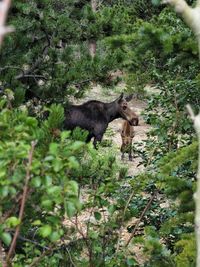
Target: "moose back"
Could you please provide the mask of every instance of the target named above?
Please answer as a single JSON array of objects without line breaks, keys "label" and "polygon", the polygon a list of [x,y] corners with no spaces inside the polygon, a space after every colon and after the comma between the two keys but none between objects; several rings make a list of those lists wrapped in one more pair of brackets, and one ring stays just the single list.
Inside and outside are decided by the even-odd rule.
[{"label": "moose back", "polygon": [[132,111],[128,105],[128,102],[131,100],[132,96],[124,98],[123,93],[117,99],[109,103],[105,103],[100,101],[92,100],[82,104],[83,105],[71,105],[65,110],[65,114],[64,129],[71,130],[77,127],[79,127],[88,131],[88,136],[86,141],[89,142],[94,136],[94,146],[96,147],[97,142],[101,142],[103,135],[107,128],[109,123],[115,119],[122,118],[128,121],[132,125],[137,126],[139,120],[137,115]]}]

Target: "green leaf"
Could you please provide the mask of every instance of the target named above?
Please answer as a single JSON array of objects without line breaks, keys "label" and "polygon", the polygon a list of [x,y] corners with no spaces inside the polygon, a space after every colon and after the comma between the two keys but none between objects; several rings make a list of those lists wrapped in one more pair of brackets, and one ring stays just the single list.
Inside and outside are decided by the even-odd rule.
[{"label": "green leaf", "polygon": [[77,211],[73,203],[71,202],[65,202],[65,206],[64,204],[65,208],[65,210],[69,218],[70,218],[75,215],[76,211]]},{"label": "green leaf", "polygon": [[8,186],[4,186],[0,188],[0,196],[3,197],[7,197],[9,192],[9,190]]},{"label": "green leaf", "polygon": [[34,186],[32,187],[36,187],[36,188],[41,186],[41,178],[39,177],[34,177],[33,179],[32,177],[31,184]]},{"label": "green leaf", "polygon": [[31,224],[35,226],[40,225],[42,224],[40,220],[36,220],[31,223]]},{"label": "green leaf", "polygon": [[157,5],[161,4],[161,0],[151,0],[152,4],[156,6],[159,6]]},{"label": "green leaf", "polygon": [[54,242],[60,239],[60,234],[56,231],[52,233],[49,238],[50,238],[51,241]]},{"label": "green leaf", "polygon": [[50,199],[47,199],[43,200],[41,204],[42,206],[43,207],[48,210],[51,210],[53,205],[53,203]]},{"label": "green leaf", "polygon": [[90,231],[89,233],[89,237],[92,239],[97,239],[99,235],[99,233],[98,232]]},{"label": "green leaf", "polygon": [[14,217],[11,217],[7,219],[6,222],[7,226],[10,227],[15,227],[20,224],[20,220],[18,218]]},{"label": "green leaf", "polygon": [[36,119],[32,117],[27,117],[26,121],[27,125],[34,126],[34,127],[38,125],[36,124],[38,124]]},{"label": "green leaf", "polygon": [[39,230],[39,232],[42,237],[47,237],[52,233],[52,229],[50,225],[46,225],[42,226]]},{"label": "green leaf", "polygon": [[70,149],[73,150],[79,150],[82,146],[83,148],[83,146],[85,143],[81,141],[76,141],[71,145]]},{"label": "green leaf", "polygon": [[46,177],[45,175],[45,185],[48,186],[52,185],[52,177],[51,177],[47,175]]},{"label": "green leaf", "polygon": [[108,212],[112,215],[115,211],[116,210],[116,206],[114,205],[110,205],[108,208]]},{"label": "green leaf", "polygon": [[50,153],[54,155],[57,155],[58,151],[58,144],[56,143],[51,143],[49,149]]},{"label": "green leaf", "polygon": [[47,191],[48,194],[56,196],[54,195],[60,195],[62,190],[62,187],[60,186],[52,186],[48,188]]},{"label": "green leaf", "polygon": [[63,131],[61,134],[61,139],[62,143],[65,139],[69,138],[70,134],[71,134],[70,131]]},{"label": "green leaf", "polygon": [[53,163],[53,167],[55,172],[59,172],[63,167],[63,163],[61,159],[59,158],[55,158],[57,159],[54,159],[52,163]]},{"label": "green leaf", "polygon": [[102,215],[101,217],[101,213],[98,212],[94,212],[94,216],[97,221],[101,220]]},{"label": "green leaf", "polygon": [[10,245],[12,238],[10,234],[5,232],[3,233],[2,233],[0,237],[3,242],[8,246]]},{"label": "green leaf", "polygon": [[0,172],[0,178],[4,177],[6,174],[6,169],[1,169]]},{"label": "green leaf", "polygon": [[137,265],[138,267],[137,262],[134,258],[128,258],[127,261],[128,266],[136,266]]},{"label": "green leaf", "polygon": [[69,184],[70,189],[70,193],[76,196],[78,196],[78,185],[76,181],[69,181],[68,186]]},{"label": "green leaf", "polygon": [[76,169],[80,168],[79,167],[79,164],[77,160],[74,156],[70,156],[68,159],[69,163],[69,168]]}]

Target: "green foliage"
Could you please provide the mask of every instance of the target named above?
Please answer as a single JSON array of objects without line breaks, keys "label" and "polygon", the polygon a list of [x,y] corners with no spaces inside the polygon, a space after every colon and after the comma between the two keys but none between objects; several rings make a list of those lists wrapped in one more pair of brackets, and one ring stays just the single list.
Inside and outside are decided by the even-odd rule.
[{"label": "green foliage", "polygon": [[[71,260],[77,264],[95,264],[100,267],[108,259],[110,266],[116,266],[115,263],[131,266],[133,259],[128,260],[120,253],[113,256],[114,248],[119,237],[115,230],[119,227],[117,223],[120,215],[118,211],[124,209],[125,203],[115,206],[112,200],[116,191],[120,186],[117,173],[121,168],[117,166],[113,151],[104,152],[106,148],[100,147],[98,151],[93,148],[92,144],[86,144],[83,140],[88,134],[77,128],[72,134],[67,131],[60,131],[58,135],[47,138],[55,128],[59,127],[63,120],[63,109],[61,105],[53,105],[48,109],[49,117],[45,120],[40,122],[35,118],[29,116],[26,108],[17,108],[7,107],[9,100],[2,97],[0,101],[1,109],[0,116],[1,128],[0,157],[1,161],[0,168],[0,212],[1,216],[0,237],[5,247],[10,247],[16,227],[20,226],[20,234],[17,240],[17,244],[13,260],[16,266],[24,266],[31,263],[35,257],[41,257],[40,266],[50,266],[61,265],[65,262]],[[74,221],[77,215],[89,210],[90,214],[86,223],[87,235],[86,239],[77,236],[81,233],[79,222],[69,225],[70,220]],[[27,185],[27,192],[22,221],[19,217],[20,200]],[[89,197],[83,203],[80,199],[81,187],[87,183],[91,188],[82,192]],[[80,255],[86,251],[92,256],[85,258]],[[107,215],[101,212],[100,209],[106,210]],[[66,243],[61,240],[67,240],[70,235],[70,240]],[[33,141],[38,144],[33,149]]]},{"label": "green foliage", "polygon": [[[36,257],[40,257],[39,266],[63,266],[67,264],[79,266],[195,266],[194,209],[193,195],[196,189],[197,143],[194,139],[192,124],[186,112],[185,105],[189,102],[197,113],[200,105],[199,93],[200,77],[197,45],[192,33],[171,9],[159,5],[160,1],[137,0],[99,1],[96,13],[92,9],[90,1],[45,1],[20,2],[14,0],[8,22],[16,27],[16,32],[6,36],[1,54],[0,83],[4,94],[0,100],[0,238],[5,246],[10,247],[16,226],[20,226],[20,234],[13,261],[16,266],[29,266]],[[72,133],[61,130],[64,119],[64,110],[62,106],[53,104],[44,111],[40,104],[33,101],[37,111],[30,110],[29,103],[16,109],[23,101],[36,96],[46,101],[68,103],[69,96],[82,97],[91,81],[113,85],[109,74],[114,70],[123,71],[127,91],[147,100],[147,107],[142,117],[151,125],[147,140],[135,145],[135,151],[141,158],[141,163],[146,167],[145,172],[133,177],[126,178],[126,183],[122,185],[127,169],[118,165],[114,156],[116,152],[108,139],[96,152],[90,144],[85,144],[87,132],[77,129]],[[147,206],[151,197],[156,191],[156,197],[141,219],[140,228],[145,227],[145,233],[138,229],[142,237],[138,238],[134,237],[133,241],[142,243],[145,264],[138,264],[132,254],[124,247],[116,249],[120,242],[120,233],[119,228],[134,216],[139,218]],[[19,218],[20,198],[22,194],[26,177],[29,177],[27,198],[22,223]],[[97,45],[96,55],[92,59],[87,44],[94,40]],[[86,222],[80,217],[85,228],[81,229],[78,219],[84,212],[89,214]],[[31,141],[38,141],[32,157],[30,161]],[[151,92],[146,94],[145,85],[151,86]],[[132,232],[134,225],[129,225],[127,231]],[[45,111],[49,113],[48,119],[44,118]]]},{"label": "green foliage", "polygon": [[184,267],[191,266],[196,266],[196,260],[195,262],[196,253],[195,238],[193,234],[187,234],[183,236],[182,240],[178,241],[175,246],[175,250],[178,252],[178,256],[175,257],[176,266],[179,267],[183,266]]}]

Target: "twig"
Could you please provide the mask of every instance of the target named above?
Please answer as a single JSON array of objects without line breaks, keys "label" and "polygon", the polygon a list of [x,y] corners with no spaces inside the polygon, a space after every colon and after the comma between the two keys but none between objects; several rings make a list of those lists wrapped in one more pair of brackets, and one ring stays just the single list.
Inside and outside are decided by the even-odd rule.
[{"label": "twig", "polygon": [[[10,218],[10,215],[16,212],[18,208],[18,205],[17,204],[22,200],[22,196],[21,193],[17,194],[15,197],[11,197],[10,200],[13,204],[13,207],[11,208],[6,212],[5,213],[2,217],[1,219],[0,217],[0,224],[5,222],[5,221],[9,216]],[[28,195],[33,192],[33,189],[31,188],[29,189],[28,190]]]},{"label": "twig", "polygon": [[53,252],[54,248],[52,247],[50,248],[48,249],[50,250],[45,250],[39,257],[35,258],[31,264],[30,263],[29,267],[32,267],[36,265],[39,266],[38,263],[41,259],[50,253]]},{"label": "twig", "polygon": [[37,246],[38,247],[42,248],[44,250],[50,250],[50,248],[46,246],[44,246],[37,242],[37,241],[26,238],[20,235],[18,235],[18,239],[19,239],[26,242],[31,243]]},{"label": "twig", "polygon": [[141,215],[134,228],[132,233],[125,246],[125,247],[129,247],[128,246],[130,242],[134,236],[138,227],[139,224],[142,220],[146,212],[150,207],[153,200],[157,193],[157,189],[151,197],[149,201],[143,211]]},{"label": "twig", "polygon": [[[130,196],[128,200],[124,209],[124,210],[121,221],[121,225],[123,224],[126,211],[130,202],[132,199],[135,193],[134,191],[133,191]],[[120,231],[118,241],[116,251],[116,255],[118,253],[120,245],[120,241],[122,233],[122,228],[121,226]]]},{"label": "twig", "polygon": [[19,213],[19,217],[20,223],[16,228],[14,236],[8,253],[7,258],[7,263],[9,263],[11,257],[14,252],[16,244],[16,241],[19,234],[20,229],[20,225],[22,222],[22,220],[24,212],[25,204],[27,196],[28,188],[28,183],[30,179],[30,170],[32,162],[33,157],[33,153],[37,142],[36,141],[32,141],[31,144],[31,148],[29,152],[28,162],[26,170],[25,184],[23,190],[21,205]]},{"label": "twig", "polygon": [[68,254],[71,262],[74,267],[76,267],[76,266],[72,259],[71,254],[68,248],[66,248]]}]

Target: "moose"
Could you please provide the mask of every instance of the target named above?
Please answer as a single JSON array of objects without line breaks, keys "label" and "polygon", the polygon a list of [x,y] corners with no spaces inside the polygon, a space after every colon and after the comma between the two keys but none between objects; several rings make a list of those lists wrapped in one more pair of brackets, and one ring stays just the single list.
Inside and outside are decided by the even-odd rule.
[{"label": "moose", "polygon": [[65,111],[64,129],[71,130],[76,129],[74,128],[79,127],[88,131],[88,134],[86,142],[90,142],[93,137],[94,139],[93,143],[95,148],[97,147],[97,142],[101,142],[103,136],[110,122],[118,118],[122,118],[128,121],[132,125],[137,126],[139,121],[138,117],[130,108],[127,103],[132,99],[132,95],[125,98],[123,92],[118,98],[113,101],[109,103],[105,103],[100,101],[94,100],[89,101],[80,105],[72,105],[66,108]]},{"label": "moose", "polygon": [[122,126],[121,135],[122,141],[121,150],[122,156],[121,154],[121,159],[124,160],[125,155],[123,154],[128,153],[129,157],[129,161],[132,161],[132,141],[135,134],[134,129],[134,128],[129,122],[124,120]]}]

